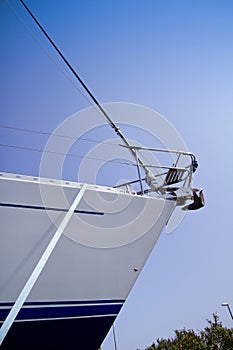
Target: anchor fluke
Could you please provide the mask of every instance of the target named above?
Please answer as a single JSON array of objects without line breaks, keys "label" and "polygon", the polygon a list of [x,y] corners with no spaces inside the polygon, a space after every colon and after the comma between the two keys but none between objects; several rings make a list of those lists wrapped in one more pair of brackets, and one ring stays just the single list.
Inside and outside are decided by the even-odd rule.
[{"label": "anchor fluke", "polygon": [[193,190],[193,202],[190,204],[183,207],[182,210],[197,210],[201,208],[205,205],[204,195],[202,190],[199,191],[199,194],[197,194],[197,190]]}]

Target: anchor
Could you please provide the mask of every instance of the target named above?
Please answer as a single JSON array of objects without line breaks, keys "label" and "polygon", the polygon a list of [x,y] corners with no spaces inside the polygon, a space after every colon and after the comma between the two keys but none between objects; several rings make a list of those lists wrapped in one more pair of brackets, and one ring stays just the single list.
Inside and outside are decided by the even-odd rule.
[{"label": "anchor", "polygon": [[[183,207],[182,210],[197,210],[201,208],[205,205],[204,195],[202,190],[193,189],[193,198],[192,196],[193,201],[192,203]],[[199,192],[197,195],[198,190]]]}]

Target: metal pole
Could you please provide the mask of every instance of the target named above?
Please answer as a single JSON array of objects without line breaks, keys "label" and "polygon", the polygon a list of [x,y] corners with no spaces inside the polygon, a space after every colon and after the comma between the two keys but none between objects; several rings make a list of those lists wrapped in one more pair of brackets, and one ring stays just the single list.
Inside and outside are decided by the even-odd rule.
[{"label": "metal pole", "polygon": [[0,332],[0,346],[4,339],[23,305],[27,297],[31,291],[34,285],[47,262],[57,243],[64,231],[73,213],[84,194],[87,185],[83,185],[65,216],[56,232],[47,247],[36,266],[21,292],[18,297],[12,308],[1,327]]},{"label": "metal pole", "polygon": [[142,182],[141,174],[139,164],[138,155],[136,149],[135,151],[135,156],[136,160],[137,168],[139,179],[141,192],[143,196],[144,192]]},{"label": "metal pole", "polygon": [[233,315],[231,310],[229,304],[227,304],[227,307],[232,319],[233,319]]},{"label": "metal pole", "polygon": [[117,346],[116,337],[115,327],[113,323],[112,329],[113,327],[113,334],[114,342],[115,350],[117,350]]},{"label": "metal pole", "polygon": [[231,305],[227,304],[227,307],[233,321],[233,317],[230,306]]},{"label": "metal pole", "polygon": [[229,304],[225,302],[226,303],[222,303],[222,306],[226,306],[227,307],[231,317],[233,320],[233,315],[231,310]]}]

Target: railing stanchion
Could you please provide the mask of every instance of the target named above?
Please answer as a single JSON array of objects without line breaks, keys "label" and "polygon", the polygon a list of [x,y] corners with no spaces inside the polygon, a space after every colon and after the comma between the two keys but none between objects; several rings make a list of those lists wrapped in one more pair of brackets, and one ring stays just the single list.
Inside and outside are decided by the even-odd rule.
[{"label": "railing stanchion", "polygon": [[137,166],[138,175],[139,177],[140,187],[142,195],[144,194],[144,192],[142,182],[141,174],[139,165],[138,158],[137,150],[135,150],[135,155]]}]

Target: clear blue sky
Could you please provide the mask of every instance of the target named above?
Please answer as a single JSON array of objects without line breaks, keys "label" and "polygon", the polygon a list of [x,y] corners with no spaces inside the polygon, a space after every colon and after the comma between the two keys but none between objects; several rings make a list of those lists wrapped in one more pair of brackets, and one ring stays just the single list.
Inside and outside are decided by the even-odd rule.
[{"label": "clear blue sky", "polygon": [[[27,4],[66,56],[101,102],[129,102],[143,105],[157,111],[167,118],[181,134],[191,152],[196,154],[200,165],[195,180],[195,185],[203,187],[207,203],[205,208],[195,213],[188,213],[177,229],[169,235],[163,232],[116,322],[116,331],[119,350],[142,350],[158,338],[172,336],[174,328],[185,328],[202,329],[213,312],[217,312],[224,326],[232,327],[232,321],[226,309],[220,306],[225,300],[233,307],[233,253],[232,203],[233,187],[232,183],[233,163],[232,158],[233,108],[233,2],[229,0],[202,0],[92,1],[44,1],[28,0]],[[0,29],[1,37],[0,86],[1,100],[0,111],[1,125],[42,131],[50,133],[70,115],[88,106],[87,102],[51,60],[26,27],[30,29],[46,50],[52,55],[56,62],[60,62],[53,50],[37,29],[18,1],[10,0],[17,16],[5,0],[0,0]],[[2,171],[32,175],[38,175],[41,153],[0,147]],[[43,148],[48,137],[1,128],[1,143],[24,147]],[[112,333],[103,344],[103,350],[113,350]]]}]

